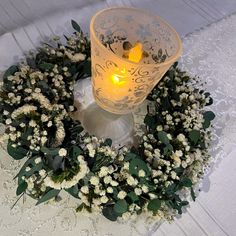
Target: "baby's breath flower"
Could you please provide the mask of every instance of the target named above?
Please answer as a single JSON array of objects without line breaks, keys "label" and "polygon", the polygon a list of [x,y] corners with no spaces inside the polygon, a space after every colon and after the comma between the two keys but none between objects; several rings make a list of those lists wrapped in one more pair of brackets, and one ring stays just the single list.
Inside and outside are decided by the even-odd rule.
[{"label": "baby's breath flower", "polygon": [[119,199],[124,199],[126,197],[127,193],[126,192],[122,190],[121,192],[120,190],[117,196]]},{"label": "baby's breath flower", "polygon": [[58,153],[59,155],[59,156],[63,157],[67,155],[67,150],[63,148],[61,148]]}]

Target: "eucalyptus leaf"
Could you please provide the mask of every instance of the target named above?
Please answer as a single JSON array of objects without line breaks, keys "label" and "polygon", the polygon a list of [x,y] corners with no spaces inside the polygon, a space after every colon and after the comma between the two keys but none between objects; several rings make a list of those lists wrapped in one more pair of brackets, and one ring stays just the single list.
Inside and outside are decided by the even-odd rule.
[{"label": "eucalyptus leaf", "polygon": [[191,196],[193,201],[197,200],[196,199],[196,195],[194,191],[193,187],[191,187]]},{"label": "eucalyptus leaf", "polygon": [[127,202],[123,199],[124,200],[119,200],[115,203],[114,207],[114,211],[118,214],[122,214],[126,212],[128,210],[128,206]]},{"label": "eucalyptus leaf", "polygon": [[75,198],[79,199],[78,192],[79,194],[79,190],[78,185],[74,185],[76,186],[72,186],[71,188],[67,189],[64,190],[67,192]]},{"label": "eucalyptus leaf", "polygon": [[156,121],[155,117],[149,114],[148,113],[145,117],[144,122],[149,128],[155,130],[156,126]]},{"label": "eucalyptus leaf", "polygon": [[189,137],[192,143],[195,145],[197,144],[200,138],[200,131],[198,130],[191,130],[189,133]]},{"label": "eucalyptus leaf", "polygon": [[211,122],[215,117],[215,114],[211,111],[206,111],[203,115],[204,120],[203,127],[205,129],[209,127]]},{"label": "eucalyptus leaf", "polygon": [[41,147],[41,151],[47,154],[48,155],[54,156],[58,154],[60,148],[53,148]]},{"label": "eucalyptus leaf", "polygon": [[14,65],[13,65],[9,67],[5,72],[3,76],[4,83],[5,81],[6,83],[6,81],[8,77],[9,76],[13,75],[19,70],[18,66]]},{"label": "eucalyptus leaf", "polygon": [[161,205],[161,200],[157,199],[151,199],[153,200],[149,200],[151,201],[149,202],[147,207],[148,209],[149,210],[155,213],[156,212],[160,209]]},{"label": "eucalyptus leaf", "polygon": [[118,216],[120,215],[118,214],[114,211],[113,206],[105,206],[102,210],[103,215],[108,219],[111,221],[116,221]]},{"label": "eucalyptus leaf", "polygon": [[44,71],[50,71],[54,68],[54,64],[43,62],[45,63],[43,63],[39,65],[38,64],[39,69],[42,69]]},{"label": "eucalyptus leaf", "polygon": [[132,202],[136,202],[140,199],[139,198],[134,192],[129,192],[127,195],[128,199],[129,197]]},{"label": "eucalyptus leaf", "polygon": [[28,186],[28,185],[25,181],[23,182],[19,185],[18,186],[17,191],[16,189],[16,194],[17,196],[24,192],[27,188]]},{"label": "eucalyptus leaf", "polygon": [[71,21],[72,26],[77,32],[82,33],[82,31],[80,27],[76,21],[72,20]]},{"label": "eucalyptus leaf", "polygon": [[12,143],[10,142],[8,142],[7,148],[8,154],[16,160],[19,160],[24,158],[24,156],[25,158],[28,152],[28,150],[24,149],[25,148],[19,146],[15,148],[13,146],[12,148]]},{"label": "eucalyptus leaf", "polygon": [[158,133],[158,137],[161,142],[167,145],[169,144],[169,140],[167,136],[167,133],[164,131],[159,131]]},{"label": "eucalyptus leaf", "polygon": [[180,186],[188,187],[192,187],[193,184],[192,183],[191,179],[190,179],[187,177],[183,177],[180,181],[180,183],[179,181]]},{"label": "eucalyptus leaf", "polygon": [[38,205],[51,199],[54,198],[59,194],[60,190],[54,189],[52,189],[50,190],[40,198],[36,204],[37,205]]},{"label": "eucalyptus leaf", "polygon": [[130,174],[137,176],[138,176],[140,170],[144,170],[147,177],[148,176],[150,175],[150,171],[147,165],[143,160],[139,159],[135,158],[137,159],[132,159],[129,165],[129,170]]}]

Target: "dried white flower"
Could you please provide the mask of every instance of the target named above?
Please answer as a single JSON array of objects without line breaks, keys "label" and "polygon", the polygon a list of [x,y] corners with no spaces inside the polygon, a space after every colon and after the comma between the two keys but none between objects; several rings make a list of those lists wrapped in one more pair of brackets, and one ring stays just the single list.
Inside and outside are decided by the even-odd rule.
[{"label": "dried white flower", "polygon": [[63,148],[61,148],[58,153],[59,155],[59,156],[63,157],[67,155],[67,150]]}]

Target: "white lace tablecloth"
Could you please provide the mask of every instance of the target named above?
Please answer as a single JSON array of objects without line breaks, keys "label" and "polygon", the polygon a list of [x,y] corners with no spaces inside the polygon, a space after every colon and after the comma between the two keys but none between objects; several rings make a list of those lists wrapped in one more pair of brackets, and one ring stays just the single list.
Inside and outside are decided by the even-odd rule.
[{"label": "white lace tablecloth", "polygon": [[[11,160],[3,150],[0,151],[0,236],[42,236],[46,235],[55,236],[110,236],[122,235],[126,236],[147,235],[161,235],[176,236],[188,235],[199,236],[204,235],[215,236],[228,235],[232,236],[236,235],[235,221],[236,217],[236,190],[235,186],[236,174],[235,168],[236,162],[236,43],[236,14],[193,34],[184,39],[184,53],[180,64],[192,74],[200,76],[207,83],[206,87],[211,92],[214,99],[214,104],[211,108],[217,115],[214,123],[215,133],[212,149],[212,154],[215,158],[215,163],[205,178],[196,202],[191,204],[183,216],[172,224],[164,223],[158,228],[159,224],[151,223],[143,217],[136,223],[119,224],[110,222],[100,216],[76,214],[74,210],[76,203],[73,199],[66,196],[59,203],[34,206],[35,201],[27,197],[24,202],[20,200],[13,210],[10,209],[16,199],[15,194],[16,184],[13,178],[22,164]],[[20,53],[19,46],[24,49],[24,37],[18,44],[8,35],[2,35],[0,39],[0,68],[4,68],[14,61],[18,61]],[[26,29],[20,28],[15,33],[20,34]],[[16,56],[7,57],[8,51]]]}]

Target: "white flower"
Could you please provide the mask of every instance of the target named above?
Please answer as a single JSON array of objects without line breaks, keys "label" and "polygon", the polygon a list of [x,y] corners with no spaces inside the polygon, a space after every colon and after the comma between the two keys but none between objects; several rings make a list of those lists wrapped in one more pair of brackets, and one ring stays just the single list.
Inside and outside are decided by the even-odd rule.
[{"label": "white flower", "polygon": [[180,142],[184,142],[185,140],[185,136],[182,134],[178,134],[177,138]]},{"label": "white flower", "polygon": [[22,128],[26,126],[25,123],[20,123],[20,127],[22,127]]},{"label": "white flower", "polygon": [[95,176],[92,176],[90,180],[90,183],[95,186],[99,184],[99,178]]},{"label": "white flower", "polygon": [[42,122],[47,122],[49,118],[49,117],[44,114],[42,114],[41,119]]},{"label": "white flower", "polygon": [[3,113],[4,115],[8,115],[10,113],[8,111],[4,110]]},{"label": "white flower", "polygon": [[35,106],[29,105],[25,104],[27,105],[22,105],[24,106],[20,107],[14,111],[11,115],[12,118],[14,119],[18,117],[18,116],[22,114],[26,115],[32,112],[37,110],[37,107]]},{"label": "white flower", "polygon": [[158,126],[157,126],[156,130],[158,131],[162,131],[163,129],[164,128],[160,125]]},{"label": "white flower", "polygon": [[52,125],[52,121],[49,121],[47,125],[49,127],[53,126]]},{"label": "white flower", "polygon": [[66,50],[65,54],[71,61],[75,62],[79,62],[85,60],[86,56],[86,55],[81,53],[77,53],[73,55],[69,52],[67,51]]},{"label": "white flower", "polygon": [[96,152],[92,144],[90,143],[86,145],[87,148],[89,152],[89,156],[92,157],[94,157]]},{"label": "white flower", "polygon": [[179,157],[183,156],[183,152],[181,150],[177,150],[176,149],[175,154]]},{"label": "white flower", "polygon": [[67,155],[67,150],[63,148],[61,148],[58,153],[59,155],[59,156],[63,157]]},{"label": "white flower", "polygon": [[145,185],[142,186],[142,191],[145,193],[147,193],[149,190],[147,186]]},{"label": "white flower", "polygon": [[84,160],[84,156],[80,155],[77,157],[78,162],[83,162]]},{"label": "white flower", "polygon": [[46,143],[47,139],[47,137],[43,136],[41,139],[41,144],[44,145]]},{"label": "white flower", "polygon": [[126,192],[122,190],[121,192],[120,190],[117,196],[119,199],[124,199],[127,195],[127,193]]},{"label": "white flower", "polygon": [[131,215],[131,213],[130,212],[126,212],[122,214],[122,219],[126,221],[130,219]]},{"label": "white flower", "polygon": [[101,168],[99,172],[99,176],[100,178],[106,176],[108,173],[108,167],[105,166],[101,167]]},{"label": "white flower", "polygon": [[42,160],[41,161],[41,157],[37,157],[39,158],[36,158],[34,162],[36,163],[34,164],[39,164]]},{"label": "white flower", "polygon": [[12,121],[9,117],[8,119],[6,119],[5,123],[8,125],[12,123]]},{"label": "white flower", "polygon": [[33,120],[32,119],[29,123],[29,126],[34,127],[38,126],[37,125],[37,123]]},{"label": "white flower", "polygon": [[72,111],[70,112],[74,111],[74,106],[69,106],[69,111]]},{"label": "white flower", "polygon": [[46,171],[43,169],[42,168],[39,172],[39,174],[41,177],[45,177],[46,175]]},{"label": "white flower", "polygon": [[100,199],[102,203],[107,203],[109,199],[108,198],[108,197],[104,195],[105,196],[100,197],[102,198]]},{"label": "white flower", "polygon": [[87,194],[89,193],[89,189],[88,186],[82,186],[80,190],[81,190],[82,193]]},{"label": "white flower", "polygon": [[107,190],[108,193],[113,193],[113,188],[112,187],[108,187]]},{"label": "white flower", "polygon": [[141,169],[140,171],[139,169],[138,176],[141,177],[145,177],[145,171]]},{"label": "white flower", "polygon": [[137,180],[135,180],[130,174],[127,179],[127,184],[131,186],[135,186],[137,184]]},{"label": "white flower", "polygon": [[142,194],[142,189],[138,188],[135,188],[134,190],[135,194],[139,196],[140,195]]},{"label": "white flower", "polygon": [[110,182],[111,186],[118,186],[120,184],[116,181],[113,180]]},{"label": "white flower", "polygon": [[32,169],[30,167],[26,167],[25,171],[28,172]]},{"label": "white flower", "polygon": [[105,176],[103,180],[105,184],[109,184],[112,180],[111,176]]},{"label": "white flower", "polygon": [[42,92],[41,91],[41,89],[39,88],[35,88],[35,92],[38,93]]}]

